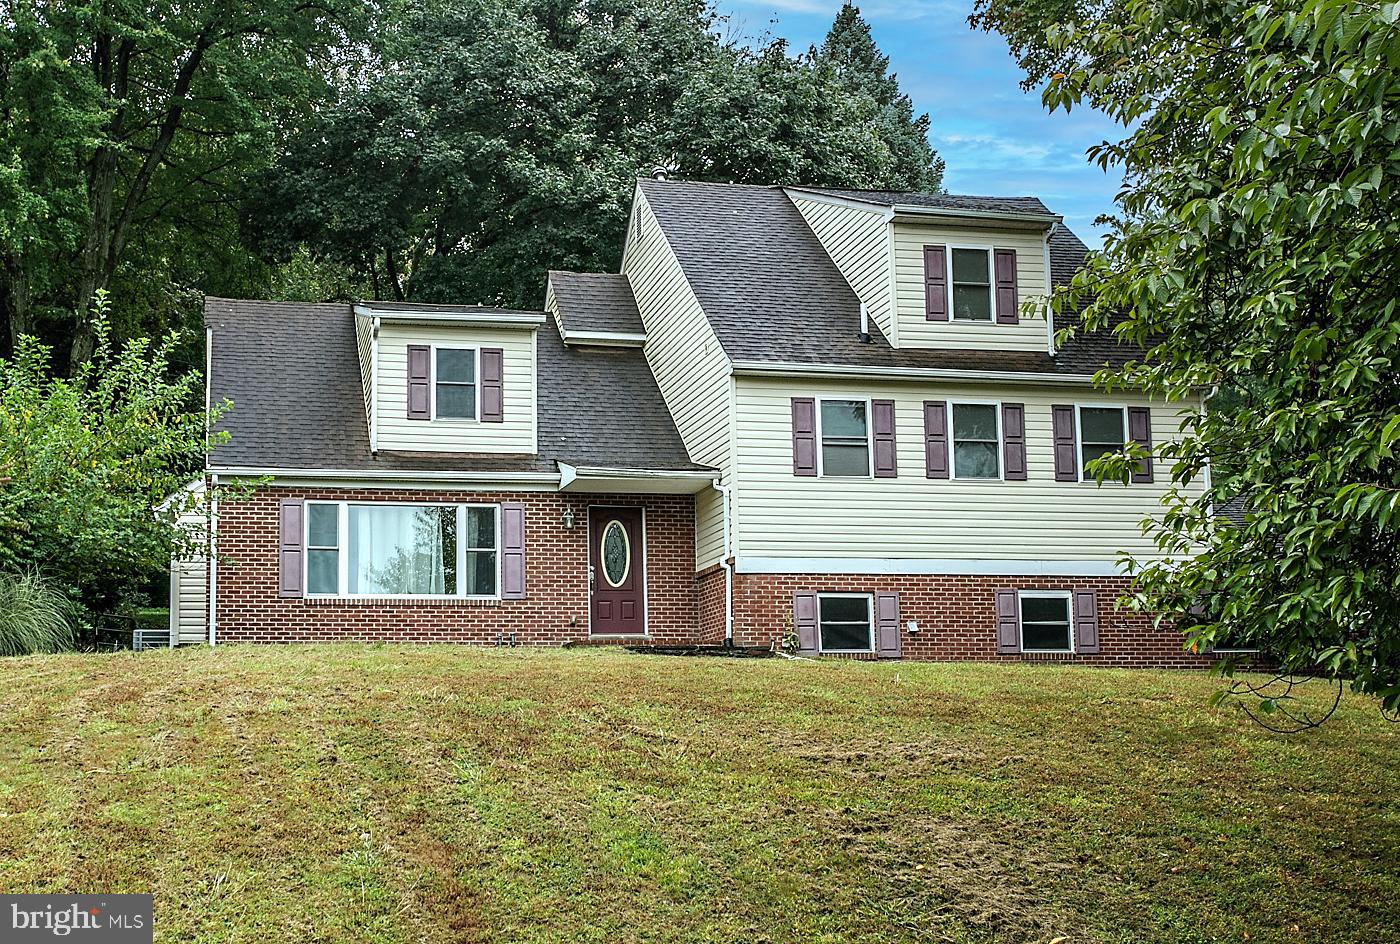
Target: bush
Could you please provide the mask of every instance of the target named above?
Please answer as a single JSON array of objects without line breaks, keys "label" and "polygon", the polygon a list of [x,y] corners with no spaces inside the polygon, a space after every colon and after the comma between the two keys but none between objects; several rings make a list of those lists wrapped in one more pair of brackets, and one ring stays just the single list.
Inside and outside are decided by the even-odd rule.
[{"label": "bush", "polygon": [[69,650],[74,648],[73,605],[64,594],[36,573],[14,574],[0,573],[0,657]]}]

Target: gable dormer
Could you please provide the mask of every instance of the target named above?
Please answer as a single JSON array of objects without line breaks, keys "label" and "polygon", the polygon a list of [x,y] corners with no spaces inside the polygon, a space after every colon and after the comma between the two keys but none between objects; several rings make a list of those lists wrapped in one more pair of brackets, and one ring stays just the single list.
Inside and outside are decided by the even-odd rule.
[{"label": "gable dormer", "polygon": [[1043,315],[1027,315],[1023,304],[1046,296],[1049,285],[1049,237],[1061,219],[1033,198],[992,198],[931,194],[795,189],[786,192],[863,304],[867,315],[894,348],[1048,351],[1051,331]]},{"label": "gable dormer", "polygon": [[461,306],[379,302],[364,302],[354,307],[357,342],[372,451],[529,454],[537,452],[537,375],[536,332],[545,321],[544,313]]}]

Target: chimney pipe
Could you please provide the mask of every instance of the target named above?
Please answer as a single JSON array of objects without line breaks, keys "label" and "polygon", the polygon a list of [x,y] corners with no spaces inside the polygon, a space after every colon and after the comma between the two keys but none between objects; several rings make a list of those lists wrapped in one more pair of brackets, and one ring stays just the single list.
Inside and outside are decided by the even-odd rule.
[{"label": "chimney pipe", "polygon": [[662,181],[668,180],[669,172],[666,167],[658,165],[654,167],[651,173],[651,177],[653,180]]}]

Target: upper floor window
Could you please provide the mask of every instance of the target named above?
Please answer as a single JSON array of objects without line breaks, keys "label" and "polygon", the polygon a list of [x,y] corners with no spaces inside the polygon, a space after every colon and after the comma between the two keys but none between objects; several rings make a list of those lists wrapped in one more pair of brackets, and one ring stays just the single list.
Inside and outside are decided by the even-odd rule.
[{"label": "upper floor window", "polygon": [[468,348],[451,348],[439,347],[434,349],[434,417],[442,418],[477,419],[478,385],[477,350]]},{"label": "upper floor window", "polygon": [[952,287],[953,320],[992,321],[994,312],[991,258],[991,250],[984,248],[955,248],[950,249],[950,283]]},{"label": "upper floor window", "polygon": [[1080,469],[1082,473],[1089,462],[1104,455],[1121,451],[1126,443],[1126,426],[1125,409],[1121,407],[1099,407],[1079,406]]},{"label": "upper floor window", "polygon": [[953,472],[955,478],[997,479],[1001,474],[1000,463],[998,406],[994,404],[954,403],[950,405],[953,448]]},{"label": "upper floor window", "polygon": [[820,400],[819,426],[821,474],[825,476],[854,476],[865,477],[871,475],[869,429],[867,400]]}]

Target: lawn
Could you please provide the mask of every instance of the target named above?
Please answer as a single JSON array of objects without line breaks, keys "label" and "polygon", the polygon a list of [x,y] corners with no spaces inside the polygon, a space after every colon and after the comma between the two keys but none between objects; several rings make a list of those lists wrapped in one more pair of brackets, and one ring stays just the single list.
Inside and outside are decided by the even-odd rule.
[{"label": "lawn", "polygon": [[622,653],[332,646],[25,658],[0,662],[0,891],[154,891],[157,941],[864,942],[925,941],[1208,942],[1392,942],[1400,935],[1400,733],[1367,702],[1348,700],[1324,729],[1283,737],[1204,702],[1220,683],[1205,676],[1036,666],[930,665],[663,658]]}]

